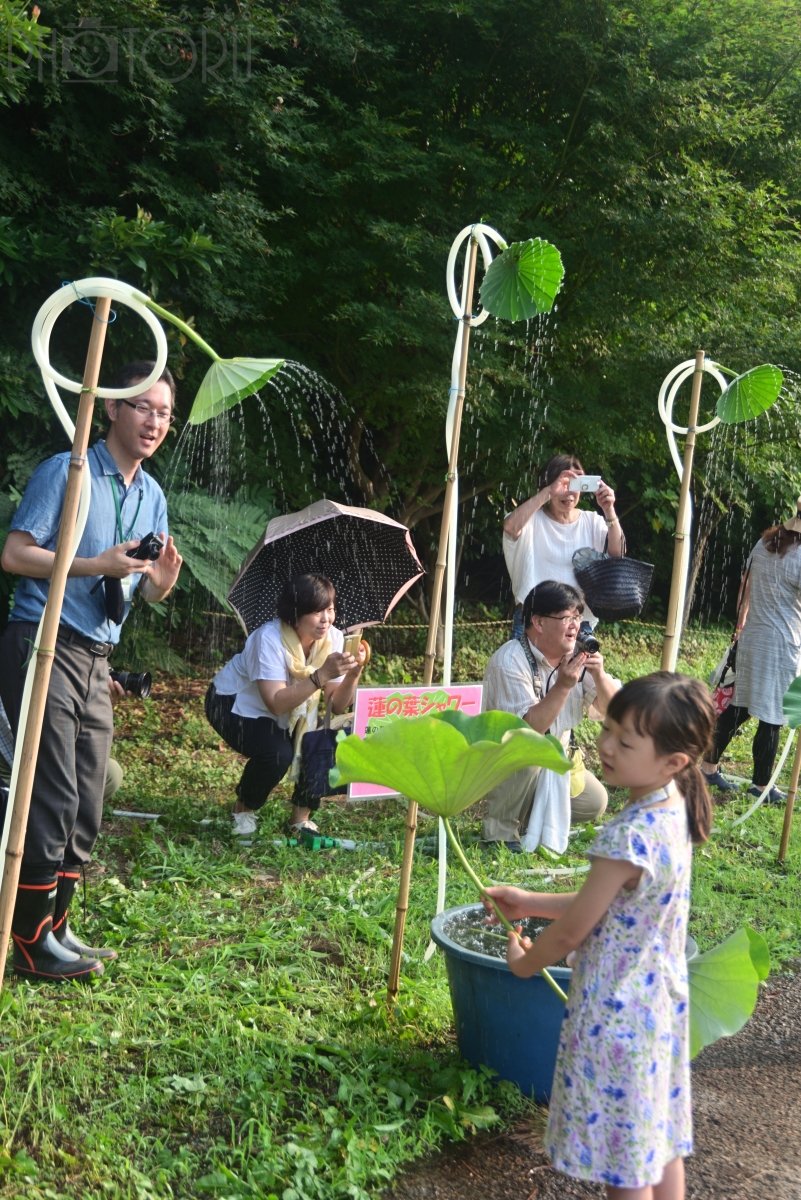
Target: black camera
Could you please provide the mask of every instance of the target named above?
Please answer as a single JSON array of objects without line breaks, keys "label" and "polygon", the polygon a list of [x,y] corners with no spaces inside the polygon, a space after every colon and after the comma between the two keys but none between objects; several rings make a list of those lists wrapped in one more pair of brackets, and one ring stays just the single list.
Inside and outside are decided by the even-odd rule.
[{"label": "black camera", "polygon": [[163,548],[163,544],[160,538],[153,531],[141,539],[137,547],[125,553],[127,556],[143,561],[147,560],[154,561],[158,559]]},{"label": "black camera", "polygon": [[580,625],[579,630],[575,642],[575,654],[582,653],[592,654],[600,651],[600,642],[595,638],[590,622],[584,621]]},{"label": "black camera", "polygon": [[121,686],[126,693],[144,699],[150,695],[152,684],[152,675],[148,672],[137,673],[131,672],[110,670],[110,677]]}]

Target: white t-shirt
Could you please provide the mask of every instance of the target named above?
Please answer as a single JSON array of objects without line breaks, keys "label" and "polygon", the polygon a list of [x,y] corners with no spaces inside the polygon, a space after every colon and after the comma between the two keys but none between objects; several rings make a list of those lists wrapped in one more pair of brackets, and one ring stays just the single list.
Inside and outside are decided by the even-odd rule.
[{"label": "white t-shirt", "polygon": [[[247,639],[243,650],[227,662],[214,677],[213,684],[218,695],[237,695],[231,712],[246,718],[270,717],[283,729],[289,728],[289,713],[276,716],[265,705],[258,687],[258,681],[280,681],[288,684],[292,682],[281,637],[280,620],[276,618],[256,629]],[[342,652],[344,643],[343,631],[330,627],[331,652]],[[338,682],[344,677],[340,676],[332,682]]]},{"label": "white t-shirt", "polygon": [[[546,580],[555,580],[580,589],[573,570],[572,557],[576,550],[587,546],[599,551],[604,551],[608,532],[605,520],[600,514],[586,510],[578,510],[578,519],[570,524],[553,521],[541,507],[526,524],[517,540],[503,533],[503,551],[516,602],[522,603],[533,587]],[[582,618],[595,624],[598,620],[586,604]]]}]

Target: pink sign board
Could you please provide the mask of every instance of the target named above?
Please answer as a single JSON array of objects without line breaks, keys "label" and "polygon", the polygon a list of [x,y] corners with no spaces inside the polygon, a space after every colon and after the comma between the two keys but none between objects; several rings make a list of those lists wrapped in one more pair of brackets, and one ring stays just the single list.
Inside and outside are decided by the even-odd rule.
[{"label": "pink sign board", "polygon": [[[427,715],[448,709],[458,710],[469,716],[478,715],[482,709],[482,684],[457,684],[447,685],[433,684],[427,686],[411,687],[359,688],[355,694],[353,732],[362,736],[398,719]],[[389,796],[398,794],[389,789],[370,783],[353,783],[348,786],[348,798],[359,799]]]}]

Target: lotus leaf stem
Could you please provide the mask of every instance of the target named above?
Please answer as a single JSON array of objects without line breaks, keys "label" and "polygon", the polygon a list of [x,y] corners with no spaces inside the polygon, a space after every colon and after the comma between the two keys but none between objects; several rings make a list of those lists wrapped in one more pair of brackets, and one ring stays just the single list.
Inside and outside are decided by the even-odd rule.
[{"label": "lotus leaf stem", "polygon": [[[521,936],[497,906],[479,877],[469,863],[462,847],[451,827],[448,818],[442,817],[443,822],[450,844],[469,877],[476,887],[482,899],[489,902],[498,920],[507,930],[521,940]],[[552,989],[565,1004],[568,997],[547,969],[543,968],[541,974]]]},{"label": "lotus leaf stem", "polygon": [[218,362],[223,360],[196,331],[184,321],[143,294],[137,294],[137,298],[156,314],[179,329],[214,361]]}]

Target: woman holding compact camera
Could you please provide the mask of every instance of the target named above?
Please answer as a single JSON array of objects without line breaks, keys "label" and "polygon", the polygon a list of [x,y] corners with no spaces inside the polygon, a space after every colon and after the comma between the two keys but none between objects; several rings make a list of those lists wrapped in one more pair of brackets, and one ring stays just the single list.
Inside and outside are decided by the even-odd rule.
[{"label": "woman holding compact camera", "polygon": [[341,715],[350,707],[366,658],[366,645],[362,643],[358,658],[344,650],[344,634],[335,627],[335,588],[327,577],[308,573],[291,579],[277,600],[277,617],[251,632],[243,649],[217,672],[206,694],[205,711],[210,724],[232,749],[248,758],[237,788],[237,799],[233,813],[233,833],[244,838],[257,832],[256,813],[291,768],[295,784],[289,828],[291,834],[320,832],[311,817],[328,791],[326,765],[310,761],[306,734],[316,729],[320,701],[324,698],[332,713]]},{"label": "woman holding compact camera", "polygon": [[[540,476],[542,483],[540,490],[508,514],[503,523],[503,551],[516,602],[512,636],[522,636],[522,604],[532,588],[544,580],[554,580],[578,587],[572,561],[575,550],[588,547],[618,558],[624,554],[625,543],[619,520],[615,512],[615,492],[598,476],[586,476],[580,460],[575,455],[556,455],[547,463]],[[603,515],[578,507],[581,496],[593,494]],[[585,604],[584,618],[593,628],[598,620]]]}]

